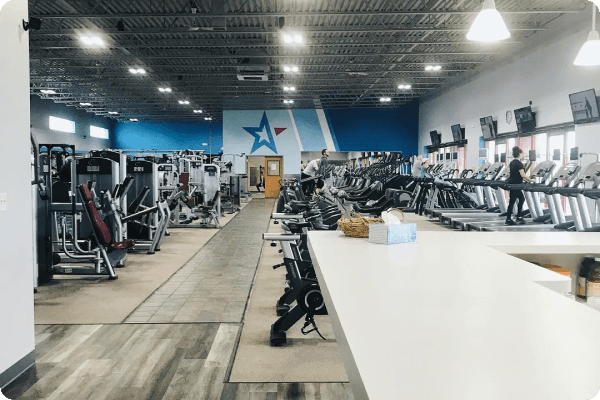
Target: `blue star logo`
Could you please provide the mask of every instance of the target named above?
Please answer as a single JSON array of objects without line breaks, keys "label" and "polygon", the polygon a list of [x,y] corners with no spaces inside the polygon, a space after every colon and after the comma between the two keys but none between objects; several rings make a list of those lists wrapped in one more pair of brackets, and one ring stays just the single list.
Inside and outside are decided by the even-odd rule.
[{"label": "blue star logo", "polygon": [[[264,111],[259,127],[243,127],[246,131],[254,137],[254,142],[250,153],[253,153],[263,146],[265,146],[270,149],[277,155],[277,149],[275,143],[267,117]],[[277,135],[287,128],[275,128]]]}]

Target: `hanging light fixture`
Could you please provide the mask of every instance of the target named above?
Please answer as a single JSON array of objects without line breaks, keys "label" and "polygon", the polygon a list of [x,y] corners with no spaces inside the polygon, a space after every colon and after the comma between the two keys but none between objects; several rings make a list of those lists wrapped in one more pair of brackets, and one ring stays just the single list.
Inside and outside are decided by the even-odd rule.
[{"label": "hanging light fixture", "polygon": [[597,0],[592,5],[593,16],[592,21],[592,30],[589,34],[588,39],[581,48],[574,62],[574,65],[579,66],[596,66],[600,65],[600,36],[596,28],[596,3]]},{"label": "hanging light fixture", "polygon": [[493,42],[503,40],[509,38],[510,34],[502,17],[496,8],[494,0],[484,0],[482,9],[475,19],[466,37],[469,40],[483,42]]}]

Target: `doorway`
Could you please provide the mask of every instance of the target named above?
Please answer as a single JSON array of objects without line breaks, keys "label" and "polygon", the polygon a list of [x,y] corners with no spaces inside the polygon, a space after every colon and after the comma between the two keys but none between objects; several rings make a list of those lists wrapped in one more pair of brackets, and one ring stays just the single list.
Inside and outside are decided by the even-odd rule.
[{"label": "doorway", "polygon": [[264,178],[265,185],[264,189],[266,198],[275,198],[279,197],[281,185],[281,182],[283,178],[283,157],[279,156],[274,157],[264,157],[264,171],[266,172]]},{"label": "doorway", "polygon": [[248,156],[246,162],[247,160],[248,191],[253,193],[264,192],[265,189],[264,184],[264,176],[265,156]]}]

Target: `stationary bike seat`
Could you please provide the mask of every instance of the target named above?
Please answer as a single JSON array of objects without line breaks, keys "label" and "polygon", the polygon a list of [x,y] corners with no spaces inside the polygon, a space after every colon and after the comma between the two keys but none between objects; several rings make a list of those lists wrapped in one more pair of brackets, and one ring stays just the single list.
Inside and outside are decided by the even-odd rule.
[{"label": "stationary bike seat", "polygon": [[301,233],[303,228],[309,228],[313,225],[312,224],[308,222],[284,222],[286,223],[282,223],[287,226],[292,233]]}]

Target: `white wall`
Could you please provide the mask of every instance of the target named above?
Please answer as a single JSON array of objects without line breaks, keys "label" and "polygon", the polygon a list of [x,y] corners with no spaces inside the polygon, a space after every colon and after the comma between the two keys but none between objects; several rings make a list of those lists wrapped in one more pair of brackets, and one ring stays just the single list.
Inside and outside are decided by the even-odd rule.
[{"label": "white wall", "polygon": [[32,220],[30,148],[29,129],[29,57],[28,34],[22,30],[22,19],[28,20],[28,4],[26,0],[12,0],[5,5],[0,12],[0,94],[0,120],[2,124],[0,131],[0,193],[7,193],[7,211],[0,211],[0,319],[1,323],[0,336],[0,374],[34,350],[33,276],[32,259]]},{"label": "white wall", "polygon": [[[442,132],[442,143],[452,141],[450,126],[459,123],[465,126],[468,143],[467,166],[477,166],[478,144],[481,133],[479,118],[491,115],[498,123],[498,132],[512,132],[517,130],[514,116],[511,125],[506,123],[506,111],[528,106],[531,100],[533,111],[537,112],[537,127],[573,121],[568,94],[593,88],[600,94],[600,68],[585,68],[573,66],[573,61],[591,29],[591,13],[589,6],[586,10],[573,16],[561,17],[548,33],[538,33],[526,41],[519,53],[487,67],[480,73],[468,76],[457,83],[422,99],[420,103],[419,142],[419,152],[430,143],[429,132],[434,129]],[[582,151],[600,152],[600,123],[577,126],[577,143]]]}]

